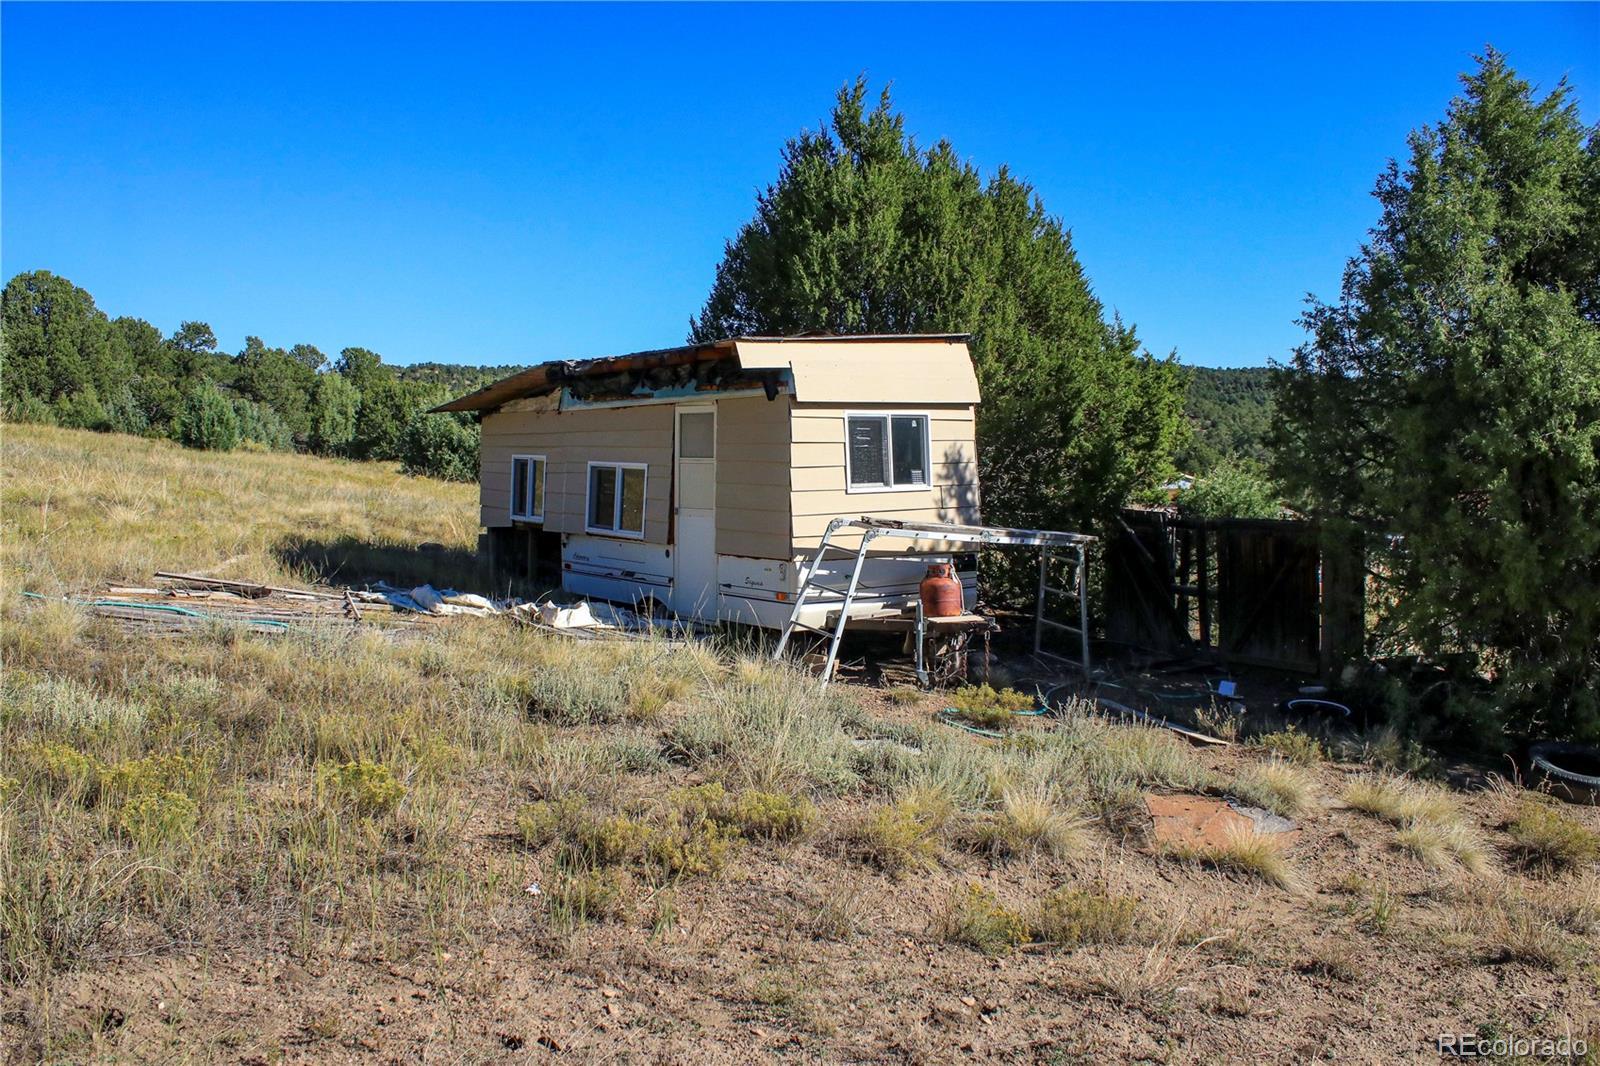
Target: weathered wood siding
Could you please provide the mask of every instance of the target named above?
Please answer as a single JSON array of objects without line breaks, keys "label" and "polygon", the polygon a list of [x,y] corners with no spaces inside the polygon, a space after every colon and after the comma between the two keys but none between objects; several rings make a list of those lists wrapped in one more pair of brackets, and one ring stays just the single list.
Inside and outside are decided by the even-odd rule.
[{"label": "weathered wood siding", "polygon": [[717,406],[717,454],[716,549],[718,554],[783,560],[791,557],[789,512],[790,488],[789,396],[783,395],[770,402],[763,396],[722,399]]},{"label": "weathered wood siding", "polygon": [[513,455],[531,454],[547,456],[543,529],[554,532],[584,533],[588,461],[647,463],[644,541],[663,544],[668,543],[673,444],[673,406],[661,405],[561,412],[548,410],[516,410],[509,406],[482,419],[480,494],[481,524],[486,527],[510,526],[510,482]]},{"label": "weathered wood siding", "polygon": [[[968,405],[793,404],[791,411],[791,526],[794,551],[813,550],[831,518],[866,516],[904,520],[977,524],[980,519],[974,408]],[[926,489],[882,492],[847,492],[846,439],[846,414],[878,412],[913,413],[929,415],[930,483]],[[895,548],[905,548],[906,541],[895,541]],[[853,537],[836,543],[855,543]]]}]

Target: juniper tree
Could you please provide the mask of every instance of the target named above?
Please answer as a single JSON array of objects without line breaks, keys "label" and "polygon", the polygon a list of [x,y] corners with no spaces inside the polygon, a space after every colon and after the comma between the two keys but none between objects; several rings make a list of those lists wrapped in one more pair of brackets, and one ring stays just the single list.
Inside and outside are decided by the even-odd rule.
[{"label": "juniper tree", "polygon": [[1311,336],[1280,371],[1277,391],[1278,475],[1321,516],[1372,530],[1373,571],[1383,582],[1379,647],[1420,653],[1452,666],[1463,680],[1494,682],[1493,704],[1461,696],[1452,709],[1473,714],[1479,739],[1494,740],[1503,730],[1600,736],[1600,136],[1584,126],[1565,82],[1539,100],[1497,52],[1488,52],[1440,123],[1413,132],[1405,168],[1392,162],[1376,183],[1381,218],[1346,269],[1337,303],[1312,303],[1302,322]]},{"label": "juniper tree", "polygon": [[986,180],[944,140],[924,152],[908,137],[886,91],[868,112],[864,79],[840,91],[828,126],[788,141],[777,180],[758,197],[755,216],[727,245],[712,291],[691,327],[691,341],[740,334],[968,332],[983,396],[977,427],[985,520],[997,523],[1068,529],[1097,525],[1110,517],[1134,487],[1164,474],[1183,433],[1183,375],[1175,362],[1143,355],[1133,329],[1106,317],[1075,254],[1069,233],[1028,185],[1003,167]]}]

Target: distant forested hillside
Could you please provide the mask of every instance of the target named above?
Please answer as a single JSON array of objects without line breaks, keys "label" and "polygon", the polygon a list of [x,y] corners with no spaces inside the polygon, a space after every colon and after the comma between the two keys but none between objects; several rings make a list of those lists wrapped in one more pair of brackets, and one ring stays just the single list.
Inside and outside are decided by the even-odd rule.
[{"label": "distant forested hillside", "polygon": [[1264,367],[1225,369],[1191,367],[1191,378],[1186,401],[1186,413],[1194,432],[1191,442],[1177,457],[1177,464],[1184,472],[1205,474],[1221,463],[1240,460],[1263,463],[1269,458],[1265,438],[1272,419],[1271,371]]},{"label": "distant forested hillside", "polygon": [[142,318],[106,316],[86,290],[45,270],[12,277],[0,298],[0,363],[5,368],[0,398],[6,419],[175,439],[191,447],[226,450],[241,446],[401,463],[407,471],[462,481],[477,478],[478,426],[466,416],[424,414],[428,408],[514,372],[518,367],[482,367],[427,363],[395,368],[369,349],[348,346],[332,359],[308,343],[276,348],[251,335],[238,353],[221,352],[212,328],[203,321],[185,321],[168,336]]}]

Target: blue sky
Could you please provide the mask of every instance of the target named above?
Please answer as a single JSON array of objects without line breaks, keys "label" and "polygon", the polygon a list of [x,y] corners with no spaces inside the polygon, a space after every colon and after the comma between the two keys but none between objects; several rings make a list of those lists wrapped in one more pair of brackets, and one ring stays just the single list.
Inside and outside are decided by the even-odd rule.
[{"label": "blue sky", "polygon": [[1294,322],[1308,291],[1328,297],[1374,215],[1372,181],[1414,126],[1440,117],[1473,53],[1493,42],[1529,80],[1547,88],[1566,74],[1592,123],[1600,111],[1600,5],[759,6],[53,5],[7,2],[0,10],[0,264],[5,274],[48,268],[86,287],[108,313],[142,316],[169,332],[184,318],[209,320],[230,352],[251,332],[276,345],[369,346],[393,362],[527,363],[677,344],[709,288],[724,242],[751,213],[756,192],[775,176],[784,139],[824,119],[836,89],[861,72],[892,90],[920,142],[945,138],[987,173],[1003,162],[1035,184],[1049,210],[1066,220],[1097,294],[1156,350],[1201,365],[1251,365],[1284,355],[1301,335]]}]

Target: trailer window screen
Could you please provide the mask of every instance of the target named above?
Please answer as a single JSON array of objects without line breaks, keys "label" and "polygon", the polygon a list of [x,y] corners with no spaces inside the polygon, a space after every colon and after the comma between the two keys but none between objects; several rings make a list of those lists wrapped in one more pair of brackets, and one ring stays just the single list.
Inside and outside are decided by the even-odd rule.
[{"label": "trailer window screen", "polygon": [[679,458],[715,458],[715,417],[712,413],[686,412],[679,416]]},{"label": "trailer window screen", "polygon": [[543,521],[544,489],[546,462],[545,456],[524,455],[512,457],[511,513],[512,518],[531,521]]},{"label": "trailer window screen", "polygon": [[880,486],[886,483],[884,458],[885,450],[886,419],[872,417],[868,418],[850,418],[848,422],[850,485]]},{"label": "trailer window screen", "polygon": [[927,419],[923,416],[892,416],[892,483],[898,486],[926,486],[928,482],[927,439]]},{"label": "trailer window screen", "polygon": [[852,415],[847,418],[848,485],[854,489],[920,488],[929,485],[928,446],[928,417],[924,415]]},{"label": "trailer window screen", "polygon": [[589,474],[586,529],[592,532],[639,538],[643,536],[646,481],[646,468],[644,464],[604,463],[589,463]]}]

